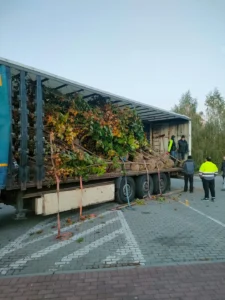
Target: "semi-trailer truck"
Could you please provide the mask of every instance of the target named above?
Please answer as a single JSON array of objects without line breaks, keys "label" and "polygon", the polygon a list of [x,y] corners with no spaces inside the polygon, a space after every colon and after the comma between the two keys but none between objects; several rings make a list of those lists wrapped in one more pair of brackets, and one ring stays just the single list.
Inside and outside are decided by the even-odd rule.
[{"label": "semi-trailer truck", "polygon": [[[105,99],[120,108],[128,107],[135,110],[142,120],[147,139],[158,154],[167,152],[168,141],[173,134],[177,140],[184,134],[189,144],[189,151],[191,151],[191,120],[186,116],[135,101],[78,83],[43,71],[1,58],[0,59],[0,101],[1,105],[0,114],[0,181],[1,199],[6,204],[15,205],[17,209],[16,218],[24,218],[24,208],[32,209],[37,214],[47,215],[62,211],[70,210],[79,207],[81,199],[84,206],[115,200],[119,203],[127,202],[127,192],[131,202],[137,196],[142,197],[148,192],[153,193],[164,192],[170,188],[170,177],[178,175],[181,171],[180,167],[167,168],[160,171],[156,169],[149,171],[147,175],[145,170],[139,171],[127,171],[125,176],[119,172],[107,173],[101,176],[90,175],[81,192],[79,184],[79,178],[69,178],[61,184],[59,204],[55,186],[49,187],[45,179],[44,146],[44,125],[45,101],[42,88],[47,87],[53,91],[59,92],[66,97],[77,94],[81,95],[83,100],[88,102],[96,96],[100,99]],[[35,122],[33,134],[29,136],[29,106],[27,99],[27,79],[32,82],[35,88],[34,111],[34,118]],[[28,144],[30,140],[34,140],[34,151],[31,165]],[[14,128],[17,121],[19,130],[15,132]],[[19,84],[15,93],[15,80]],[[18,157],[15,161],[15,151]],[[153,99],[148,101],[154,103]]]}]

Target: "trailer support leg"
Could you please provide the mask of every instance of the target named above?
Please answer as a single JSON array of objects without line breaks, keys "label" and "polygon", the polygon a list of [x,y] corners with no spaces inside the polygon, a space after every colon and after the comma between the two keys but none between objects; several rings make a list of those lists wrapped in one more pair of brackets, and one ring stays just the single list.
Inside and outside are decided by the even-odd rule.
[{"label": "trailer support leg", "polygon": [[15,220],[19,220],[26,219],[26,214],[24,208],[23,194],[20,190],[17,194],[16,203],[16,209]]},{"label": "trailer support leg", "polygon": [[170,173],[168,173],[168,191],[171,191],[171,180]]}]

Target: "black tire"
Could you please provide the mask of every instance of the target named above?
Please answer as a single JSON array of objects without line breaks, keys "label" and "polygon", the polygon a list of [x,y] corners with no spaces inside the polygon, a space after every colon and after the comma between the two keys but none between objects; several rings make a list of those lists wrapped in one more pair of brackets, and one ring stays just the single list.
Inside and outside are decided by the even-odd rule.
[{"label": "black tire", "polygon": [[148,186],[148,182],[147,175],[140,175],[142,176],[138,176],[136,180],[136,195],[139,199],[143,199],[144,197],[148,195],[148,190],[151,196],[153,194],[154,186],[152,176],[149,175],[149,188]]},{"label": "black tire", "polygon": [[[161,192],[162,194],[166,192],[168,188],[169,182],[168,175],[164,173],[160,173],[160,178]],[[159,194],[160,192],[159,183],[159,179],[158,174],[154,174],[156,175],[153,175],[153,182],[154,188],[153,193],[155,194]]]},{"label": "black tire", "polygon": [[115,194],[116,201],[120,204],[123,204],[129,202],[127,201],[126,190],[126,181],[127,181],[128,194],[130,203],[131,202],[134,201],[135,197],[135,182],[133,178],[131,177],[126,177],[126,179],[125,181],[125,177],[120,177],[116,179],[115,184],[116,191]]}]

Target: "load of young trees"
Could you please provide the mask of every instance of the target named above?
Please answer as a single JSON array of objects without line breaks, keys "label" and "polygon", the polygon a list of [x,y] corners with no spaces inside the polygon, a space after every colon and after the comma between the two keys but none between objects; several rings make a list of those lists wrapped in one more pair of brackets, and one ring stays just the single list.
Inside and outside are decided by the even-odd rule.
[{"label": "load of young trees", "polygon": [[190,91],[189,91],[182,95],[178,105],[176,105],[172,110],[178,113],[184,114],[190,117],[192,121],[192,155],[196,163],[196,167],[198,168],[207,156],[211,156],[214,162],[220,167],[221,162],[224,155],[225,157],[225,101],[218,90],[218,89],[213,90],[215,91],[209,93],[206,97],[205,102],[205,112],[198,112],[198,100],[192,97]]},{"label": "load of young trees", "polygon": [[[45,99],[48,99],[45,106],[45,130],[48,149],[52,148],[53,155],[58,175],[60,178],[81,176],[86,178],[90,175],[102,175],[107,172],[136,171],[150,171],[156,169],[171,168],[174,164],[167,154],[161,155],[153,151],[147,141],[145,135],[142,122],[135,111],[127,107],[122,109],[113,105],[102,99],[97,98],[87,103],[79,96],[67,99],[59,94],[54,94],[49,90],[45,89]],[[53,176],[53,170],[49,163],[48,174]],[[53,137],[52,143],[50,143],[48,136],[51,133]],[[45,157],[47,165],[50,161],[49,155]]]},{"label": "load of young trees", "polygon": [[[160,154],[155,152],[150,146],[145,136],[142,122],[135,111],[127,107],[121,108],[111,104],[102,98],[96,97],[88,102],[78,95],[67,97],[56,91],[43,86],[44,112],[44,124],[45,150],[44,163],[46,178],[50,182],[55,179],[55,174],[62,180],[81,176],[85,179],[90,175],[102,175],[108,172],[145,171],[151,171],[155,169],[172,168],[174,163],[167,154]],[[28,115],[28,153],[30,170],[32,170],[32,160],[35,168],[35,163],[34,159],[35,153],[35,85],[31,80],[27,79]],[[12,103],[14,108],[13,115],[14,121],[13,130],[15,134],[14,145],[14,157],[20,164],[20,139],[19,141],[20,129],[19,124],[20,118],[19,101],[18,101],[20,85],[19,79],[15,78],[13,82],[13,94]]]}]

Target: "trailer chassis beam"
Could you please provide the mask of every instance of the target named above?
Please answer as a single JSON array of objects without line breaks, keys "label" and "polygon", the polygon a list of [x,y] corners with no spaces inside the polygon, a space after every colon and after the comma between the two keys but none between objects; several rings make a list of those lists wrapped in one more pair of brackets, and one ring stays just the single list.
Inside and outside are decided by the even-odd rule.
[{"label": "trailer chassis beam", "polygon": [[18,191],[17,193],[16,202],[16,207],[15,220],[21,220],[26,219],[26,213],[24,209],[24,208],[23,192],[22,191]]},{"label": "trailer chassis beam", "polygon": [[40,75],[37,75],[36,82],[36,95],[35,99],[36,105],[36,114],[35,112],[36,118],[36,126],[35,124],[36,130],[35,150],[36,170],[36,184],[38,189],[42,189],[42,181],[44,177],[44,168],[43,166],[44,162],[43,158],[44,154],[43,144],[44,140],[43,131],[43,105],[42,84]]}]

